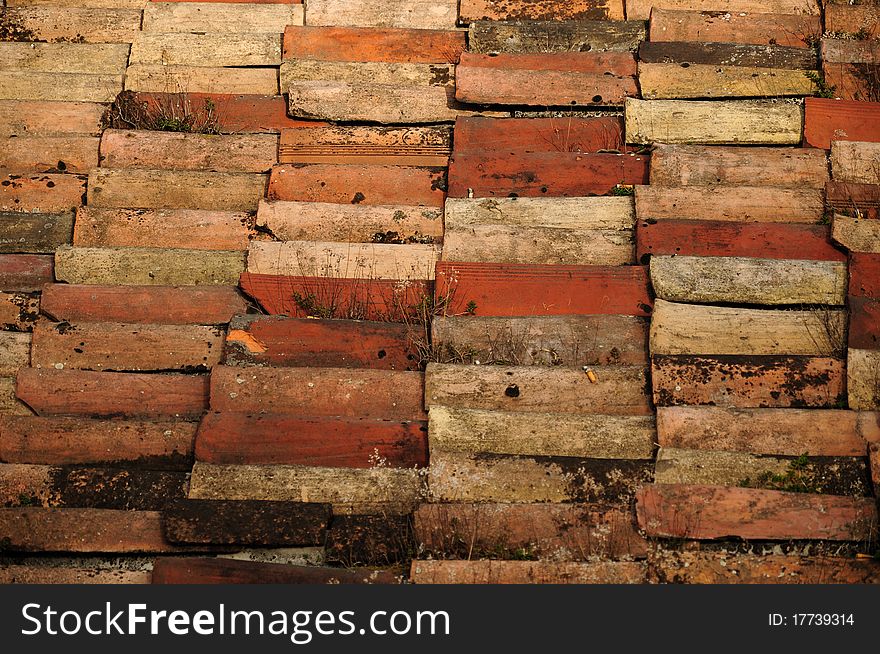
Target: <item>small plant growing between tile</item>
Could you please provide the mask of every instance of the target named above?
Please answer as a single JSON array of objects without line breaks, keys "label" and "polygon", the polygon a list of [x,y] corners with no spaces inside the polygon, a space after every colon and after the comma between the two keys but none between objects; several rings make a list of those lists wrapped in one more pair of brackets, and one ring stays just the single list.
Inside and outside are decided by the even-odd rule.
[{"label": "small plant growing between tile", "polygon": [[805,76],[811,81],[812,81],[816,88],[813,94],[814,97],[827,98],[835,98],[836,89],[835,86],[828,84],[823,74],[817,71],[805,71]]},{"label": "small plant growing between tile", "polygon": [[152,98],[148,101],[138,99],[137,95],[130,91],[124,91],[117,96],[109,111],[109,126],[118,129],[139,129],[185,133],[220,134],[220,125],[217,109],[213,101],[206,98],[200,103],[192,100],[184,93],[172,93]]}]

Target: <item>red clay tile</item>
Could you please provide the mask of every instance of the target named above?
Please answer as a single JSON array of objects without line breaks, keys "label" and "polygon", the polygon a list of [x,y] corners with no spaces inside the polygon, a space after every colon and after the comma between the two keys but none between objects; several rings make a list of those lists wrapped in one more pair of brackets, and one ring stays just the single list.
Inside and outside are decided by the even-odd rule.
[{"label": "red clay tile", "polygon": [[510,197],[515,196],[536,197],[604,195],[618,185],[647,184],[649,155],[595,153],[583,154],[572,152],[547,152],[506,154],[496,150],[488,153],[456,154],[450,162],[449,177],[449,197]]},{"label": "red clay tile", "polygon": [[211,326],[158,324],[152,325],[121,323],[54,323],[44,322],[35,327],[31,352],[31,365],[38,368],[118,371],[165,370],[205,370],[220,362],[224,343],[225,329]]},{"label": "red clay tile", "polygon": [[867,33],[875,38],[880,34],[880,8],[871,4],[857,5],[834,3],[829,3],[825,10],[825,18],[826,30],[830,32],[838,32],[849,34]]},{"label": "red clay tile", "polygon": [[826,185],[825,192],[826,208],[848,213],[858,210],[864,217],[874,219],[880,218],[880,185],[849,182],[829,181]]},{"label": "red clay tile", "polygon": [[39,291],[43,285],[54,281],[54,255],[16,254],[0,254],[0,289],[7,291],[13,291],[30,292]]},{"label": "red clay tile", "polygon": [[268,186],[268,199],[335,203],[380,205],[399,204],[442,207],[445,197],[445,169],[440,167],[388,166],[350,164],[343,165],[321,164],[283,164],[273,168]]},{"label": "red clay tile", "polygon": [[866,444],[865,435],[859,412],[842,410],[752,408],[742,409],[707,406],[675,406],[657,408],[657,443],[664,448],[671,448],[714,451],[742,452],[760,455],[811,456],[864,457]]},{"label": "red clay tile", "polygon": [[393,584],[399,582],[392,572],[381,570],[371,570],[367,568],[353,569],[263,563],[219,558],[158,558],[154,564],[152,582],[156,584],[336,584],[371,583]]},{"label": "red clay tile", "polygon": [[465,31],[385,28],[312,26],[287,26],[283,41],[283,59],[302,59],[337,61],[436,63],[456,63],[465,48]]},{"label": "red clay tile", "polygon": [[[458,73],[468,67],[503,70],[553,71],[579,73],[592,73],[606,76],[610,75],[620,77],[637,75],[637,65],[634,52],[577,52],[512,54],[508,53],[493,54],[463,53],[459,65],[456,69],[456,85],[458,85]],[[543,93],[547,89],[538,89]]]},{"label": "red clay tile", "polygon": [[165,93],[135,92],[132,96],[134,102],[146,105],[153,113],[160,112],[170,113],[175,110],[180,114],[186,112],[200,117],[206,114],[206,106],[212,107],[210,115],[215,116],[218,130],[223,133],[258,133],[263,132],[276,133],[285,128],[307,128],[326,125],[325,123],[292,119],[287,114],[287,103],[285,97],[281,95],[272,96],[194,93],[179,94]]},{"label": "red clay tile", "polygon": [[153,469],[191,470],[193,447],[197,425],[193,423],[175,421],[155,422],[128,420],[105,420],[70,417],[13,416],[0,416],[0,461],[7,463],[20,463],[58,465],[77,464],[106,464],[140,466],[148,466]]},{"label": "red clay tile", "polygon": [[691,355],[654,355],[652,359],[652,377],[655,405],[660,406],[689,405],[710,405],[740,407],[807,407],[830,408],[846,400],[846,370],[845,361],[838,359],[802,356],[755,356],[723,355],[713,356]]},{"label": "red clay tile", "polygon": [[493,551],[514,554],[519,548],[527,548],[540,557],[555,560],[584,560],[596,555],[613,558],[629,557],[642,558],[647,555],[647,541],[636,531],[634,517],[630,510],[593,504],[566,504],[422,503],[414,515],[415,536],[425,550],[447,556],[469,553],[476,557],[490,555]]},{"label": "red clay tile", "polygon": [[875,299],[880,299],[880,254],[854,252],[850,254],[850,264],[849,268],[850,278],[848,291],[850,296],[863,297]]},{"label": "red clay tile", "polygon": [[247,249],[250,238],[254,235],[253,218],[247,212],[217,211],[194,209],[160,209],[156,210],[138,209],[81,207],[77,211],[77,216],[73,231],[73,245],[83,247],[128,247],[175,248],[242,251]]},{"label": "red clay tile", "polygon": [[574,152],[587,153],[602,150],[624,151],[623,118],[615,116],[587,118],[514,118],[460,117],[456,120],[454,132],[455,137],[454,150],[455,155],[495,152],[508,155],[542,152]]},{"label": "red clay tile", "polygon": [[880,299],[874,299],[852,296],[847,299],[850,311],[848,340],[848,347],[853,348],[875,350],[880,350]]},{"label": "red clay tile", "polygon": [[880,142],[880,102],[859,102],[820,98],[805,98],[805,109],[804,144],[812,147],[830,149],[832,140],[838,140]]},{"label": "red clay tile", "polygon": [[228,323],[232,316],[247,312],[248,304],[233,286],[187,286],[179,287],[157,286],[112,286],[65,284],[48,284],[42,287],[41,310],[56,321],[83,322],[111,322],[179,324],[198,324],[207,325]]},{"label": "red clay tile", "polygon": [[29,174],[25,175],[5,174],[0,177],[0,211],[14,211],[48,213],[56,213],[68,211],[83,204],[86,190],[86,177],[78,175],[56,174]]},{"label": "red clay tile", "polygon": [[857,559],[847,557],[737,554],[725,552],[677,552],[662,552],[652,562],[652,571],[658,583],[721,584],[843,584],[880,583],[880,564],[873,560]]},{"label": "red clay tile", "polygon": [[381,462],[393,467],[407,468],[427,465],[427,421],[397,421],[357,418],[317,417],[311,418],[293,414],[272,413],[256,415],[242,413],[222,412],[207,414],[201,423],[196,441],[196,460],[219,464],[271,464],[366,468],[374,467]]},{"label": "red clay tile", "polygon": [[162,375],[151,374],[94,372],[90,371],[22,368],[17,376],[17,396],[40,415],[148,418],[152,419],[199,418],[207,408],[209,383],[207,376],[174,374]]},{"label": "red clay tile", "polygon": [[310,416],[333,416],[403,420],[423,420],[425,416],[423,404],[423,373],[416,372],[330,368],[281,368],[216,366],[212,372],[210,386],[210,406],[213,411],[250,412],[290,412]]},{"label": "red clay tile", "polygon": [[567,315],[578,314],[606,314],[646,316],[651,314],[652,301],[646,268],[639,266],[554,266],[450,262],[442,261],[437,263],[437,278],[435,294],[438,302],[450,297],[447,313],[451,315],[462,315],[469,311],[479,316]]},{"label": "red clay tile", "polygon": [[163,538],[161,527],[161,513],[157,511],[134,511],[103,509],[73,508],[51,509],[29,507],[0,509],[0,532],[8,538],[7,551],[33,552],[122,553],[154,553],[181,551],[169,544]]},{"label": "red clay tile", "polygon": [[824,62],[823,67],[823,72],[826,84],[834,89],[834,96],[844,101],[877,101],[880,97],[880,64],[876,63],[832,63]]},{"label": "red clay tile", "polygon": [[755,540],[780,540],[813,539],[844,541],[872,540],[877,531],[877,508],[874,499],[744,488],[695,485],[649,484],[637,491],[636,502],[639,525],[649,536],[697,539],[713,539],[731,537]]},{"label": "red clay tile", "polygon": [[646,257],[651,254],[663,255],[746,257],[777,259],[799,259],[823,261],[847,261],[847,255],[833,245],[830,236],[830,226],[823,225],[771,223],[739,223],[727,221],[698,221],[664,219],[655,221],[638,221],[636,232],[637,261],[647,264]]},{"label": "red clay tile", "polygon": [[711,11],[683,11],[654,8],[650,18],[650,31],[651,41],[732,43],[763,45],[774,45],[807,48],[822,34],[821,19],[820,15],[802,15],[778,13],[758,13]]},{"label": "red clay tile", "polygon": [[413,321],[419,318],[418,308],[425,300],[433,295],[434,282],[426,280],[391,280],[289,276],[242,273],[240,282],[242,290],[256,301],[268,314],[301,317],[325,315],[325,317],[397,322]]},{"label": "red clay tile", "polygon": [[533,106],[537,107],[583,105],[617,106],[623,104],[625,97],[638,97],[638,89],[633,74],[634,58],[631,53],[535,54],[503,54],[495,56],[464,53],[455,71],[455,98],[460,102],[489,105],[493,104]]},{"label": "red clay tile", "polygon": [[413,338],[419,334],[407,326],[398,323],[345,320],[321,320],[264,316],[253,320],[245,318],[232,321],[226,340],[225,363],[302,367],[339,367],[412,370],[419,368],[419,353]]},{"label": "red clay tile", "polygon": [[285,163],[364,164],[422,166],[447,166],[451,151],[452,131],[451,126],[397,127],[375,126],[332,126],[323,128],[282,130],[279,149],[279,162]]}]

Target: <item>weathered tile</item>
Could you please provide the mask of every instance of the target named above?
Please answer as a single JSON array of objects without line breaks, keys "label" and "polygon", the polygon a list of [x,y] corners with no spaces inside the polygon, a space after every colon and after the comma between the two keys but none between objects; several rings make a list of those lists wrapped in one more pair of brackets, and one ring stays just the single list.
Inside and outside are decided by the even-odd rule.
[{"label": "weathered tile", "polygon": [[286,164],[297,163],[367,164],[426,166],[446,166],[451,153],[452,141],[452,130],[449,126],[405,127],[330,126],[310,129],[282,129],[279,151],[279,161]]},{"label": "weathered tile", "polygon": [[73,212],[45,214],[38,213],[0,212],[0,253],[52,254],[59,246],[70,244],[73,227]]},{"label": "weathered tile", "polygon": [[650,177],[651,184],[661,186],[755,185],[756,181],[760,181],[760,185],[796,188],[823,188],[829,177],[827,157],[823,151],[803,148],[790,148],[721,146],[709,147],[701,146],[656,144],[651,154]]},{"label": "weathered tile", "polygon": [[548,369],[530,366],[486,366],[428,363],[425,375],[425,404],[429,407],[440,406],[461,409],[473,409],[545,414],[550,412],[583,415],[645,416],[652,414],[647,397],[646,372],[643,368],[632,366],[604,366],[593,369],[594,382],[584,370],[554,368]]},{"label": "weathered tile", "polygon": [[417,244],[371,244],[300,241],[252,241],[248,253],[247,272],[266,275],[303,275],[330,278],[395,280],[402,279],[421,280],[434,278],[434,267],[440,256],[440,246]]},{"label": "weathered tile", "polygon": [[553,561],[586,560],[592,557],[610,558],[643,557],[647,554],[647,541],[635,531],[634,515],[629,510],[595,505],[551,504],[457,503],[438,504],[422,503],[414,515],[415,535],[421,547],[438,557],[475,558],[486,556],[512,558],[521,552],[528,552]]},{"label": "weathered tile", "polygon": [[832,238],[847,249],[854,252],[859,252],[880,254],[880,222],[875,219],[854,218],[849,216],[835,214],[832,223]]},{"label": "weathered tile", "polygon": [[439,30],[398,28],[330,26],[311,26],[305,27],[287,26],[284,36],[284,59],[304,59],[366,62],[371,61],[423,63],[456,63],[465,46],[465,32],[456,30]]},{"label": "weathered tile", "polygon": [[23,368],[17,376],[17,395],[40,415],[148,418],[152,419],[197,418],[208,408],[208,380],[207,376],[174,374],[162,375],[142,373],[109,373],[89,371]]},{"label": "weathered tile", "polygon": [[428,476],[429,500],[439,502],[571,503],[596,502],[625,505],[631,500],[635,490],[652,479],[654,466],[652,460],[597,459],[540,455],[510,455],[487,453],[463,453],[432,449]]},{"label": "weathered tile", "polygon": [[328,202],[292,201],[263,201],[259,205],[256,221],[258,227],[268,229],[276,238],[286,241],[313,241],[317,240],[362,243],[420,243],[427,244],[441,242],[443,233],[443,212],[442,208],[408,205],[381,205],[337,204]]},{"label": "weathered tile", "polygon": [[86,176],[50,173],[42,174],[0,174],[0,212],[62,213],[84,204],[86,191]]},{"label": "weathered tile", "polygon": [[129,46],[125,44],[48,43],[0,42],[0,56],[9,70],[38,72],[119,75],[124,74],[128,62]]},{"label": "weathered tile", "polygon": [[228,3],[150,2],[145,5],[142,29],[146,32],[171,33],[183,32],[206,33],[282,33],[287,25],[302,25],[304,12],[303,5],[286,3],[270,4],[234,4]]},{"label": "weathered tile", "polygon": [[865,456],[866,441],[877,437],[878,433],[859,412],[842,410],[709,407],[674,406],[657,408],[657,436],[660,447],[743,452],[764,455],[800,456],[805,453],[811,456]]},{"label": "weathered tile", "polygon": [[844,360],[825,357],[791,356],[752,356],[730,355],[709,356],[691,355],[657,355],[652,357],[652,376],[655,406],[687,405],[715,405],[725,407],[805,407],[828,408],[846,405],[846,366]]},{"label": "weathered tile", "polygon": [[754,45],[735,43],[722,43],[655,41],[643,41],[639,45],[638,54],[640,63],[669,63],[688,64],[724,66],[740,66],[790,70],[816,70],[820,66],[816,52],[801,47],[795,48],[779,45]]},{"label": "weathered tile", "polygon": [[278,137],[269,134],[231,135],[226,136],[162,132],[143,130],[106,130],[101,137],[101,153],[102,167],[124,169],[128,168],[228,172],[268,172],[277,161]]},{"label": "weathered tile", "polygon": [[425,413],[423,406],[423,375],[419,372],[332,368],[285,368],[251,367],[245,368],[216,366],[211,374],[211,408],[215,411],[262,412],[287,412],[313,416],[332,416],[355,417],[395,420],[423,420]]},{"label": "weathered tile", "polygon": [[242,290],[259,304],[266,313],[273,315],[283,315],[305,317],[369,320],[410,323],[422,319],[420,307],[433,297],[433,282],[426,280],[388,280],[269,275],[243,273],[240,282]]},{"label": "weathered tile", "polygon": [[845,262],[772,259],[739,257],[700,257],[676,255],[652,255],[650,262],[651,282],[657,298],[678,302],[708,304],[792,305],[822,305],[843,306],[846,300],[847,266]]},{"label": "weathered tile", "polygon": [[142,13],[140,9],[104,7],[99,8],[60,6],[54,4],[50,6],[24,6],[5,8],[2,21],[15,40],[86,43],[131,43],[140,31]]},{"label": "weathered tile", "polygon": [[421,480],[417,471],[402,469],[376,467],[365,469],[283,465],[219,465],[196,462],[192,474],[189,499],[256,500],[316,502],[332,504],[334,513],[374,513],[384,511],[392,515],[412,512],[420,494]]},{"label": "weathered tile", "polygon": [[63,246],[55,254],[56,280],[75,284],[172,286],[177,285],[234,285],[245,268],[246,252],[125,247],[92,248]]},{"label": "weathered tile", "polygon": [[323,545],[330,517],[330,507],[326,504],[295,502],[275,502],[204,500],[183,500],[172,503],[163,513],[163,532],[168,542],[181,544],[283,546]]},{"label": "weathered tile", "polygon": [[880,567],[875,561],[842,557],[820,557],[812,556],[731,554],[724,552],[684,552],[662,551],[652,558],[651,574],[656,575],[657,583],[724,584],[844,584],[878,583]]},{"label": "weathered tile", "polygon": [[693,186],[673,187],[638,185],[635,189],[636,213],[639,220],[654,219],[676,219],[751,222],[792,223],[819,223],[824,216],[825,202],[823,189],[813,188],[788,188],[757,186],[731,186],[713,187]]},{"label": "weathered tile", "polygon": [[753,257],[767,259],[802,259],[814,261],[846,262],[846,254],[832,244],[830,226],[817,224],[740,222],[712,220],[679,220],[668,218],[658,220],[648,219],[637,222],[636,235],[637,260],[643,264],[648,262],[650,255],[659,255]]},{"label": "weathered tile", "polygon": [[78,173],[87,173],[98,166],[99,139],[91,136],[16,136],[5,141],[3,150],[0,154],[0,167],[15,173],[63,172]]},{"label": "weathered tile", "polygon": [[641,95],[645,100],[668,99],[735,98],[804,96],[811,95],[816,89],[815,82],[801,70],[747,66],[722,66],[709,64],[643,63],[639,64],[638,76]]},{"label": "weathered tile", "polygon": [[492,317],[468,316],[435,316],[431,324],[432,344],[440,361],[453,361],[465,363],[556,366],[581,368],[585,365],[643,365],[647,363],[647,321],[643,318],[607,315],[583,316],[566,316]]},{"label": "weathered tile", "polygon": [[12,292],[0,292],[0,329],[11,331],[32,332],[35,323],[40,319],[40,295],[14,291]]},{"label": "weathered tile", "polygon": [[102,169],[93,170],[89,177],[88,192],[88,205],[100,208],[196,209],[228,211],[254,211],[265,192],[268,177],[262,174],[195,171],[116,169]]},{"label": "weathered tile", "polygon": [[83,464],[101,464],[138,467],[147,466],[152,469],[190,471],[197,424],[175,421],[104,420],[87,418],[66,417],[18,416],[4,415],[0,417],[0,459],[5,463],[22,463],[56,465]]},{"label": "weathered tile", "polygon": [[233,560],[222,558],[179,558],[164,557],[157,559],[152,572],[152,584],[159,584],[310,584],[399,583],[399,579],[390,572],[365,568],[361,569],[347,569],[313,566],[306,566]]},{"label": "weathered tile", "polygon": [[39,291],[43,284],[54,282],[54,257],[50,255],[16,254],[0,254],[0,288],[4,291],[29,292]]},{"label": "weathered tile", "polygon": [[[473,454],[487,453],[513,455],[532,455],[602,459],[652,459],[656,432],[653,416],[624,415],[574,415],[554,412],[553,402],[547,402],[546,413],[517,412],[515,402],[510,405],[511,411],[458,408],[440,405],[431,406],[429,413],[430,452],[455,452]],[[430,379],[428,393],[434,389],[435,379]],[[475,397],[475,405],[484,403]],[[483,379],[492,383],[491,376]]]},{"label": "weathered tile", "polygon": [[880,102],[859,102],[820,98],[806,98],[805,105],[804,143],[812,147],[830,149],[832,141],[845,140],[880,142]]},{"label": "weathered tile", "polygon": [[451,29],[455,27],[458,13],[457,0],[394,0],[378,3],[367,0],[308,0],[308,25],[428,29]]},{"label": "weathered tile", "polygon": [[11,136],[23,137],[28,136],[99,135],[102,129],[102,117],[107,107],[99,103],[20,100],[0,100],[0,137],[5,138]]},{"label": "weathered tile", "polygon": [[764,100],[690,101],[671,100],[646,101],[628,98],[626,102],[626,142],[644,144],[656,141],[668,143],[697,144],[782,145],[796,145],[800,143],[803,124],[803,110],[799,104],[782,101]]},{"label": "weathered tile", "polygon": [[157,511],[133,511],[106,509],[72,508],[49,509],[34,507],[0,508],[0,531],[10,537],[6,550],[22,552],[88,552],[103,553],[170,552],[179,550],[164,540],[161,528],[161,513]]},{"label": "weathered tile", "polygon": [[450,162],[449,173],[449,197],[461,198],[474,197],[544,197],[606,195],[619,186],[628,186],[648,183],[649,155],[633,154],[618,154],[599,152],[584,154],[566,151],[506,154],[499,151],[455,154]]},{"label": "weathered tile", "polygon": [[635,51],[646,37],[646,27],[644,21],[567,20],[549,20],[485,21],[479,20],[469,22],[468,52],[488,54],[497,53],[562,52],[575,51]]},{"label": "weathered tile", "polygon": [[378,465],[406,468],[427,466],[427,424],[423,421],[392,421],[362,418],[306,417],[288,413],[269,413],[257,415],[234,412],[208,413],[201,423],[196,441],[196,460],[217,464],[299,465],[350,468],[372,468]]},{"label": "weathered tile", "polygon": [[484,560],[472,561],[414,560],[410,576],[414,584],[639,584],[645,582],[646,570],[644,564],[633,562],[560,563],[549,561],[502,561]]},{"label": "weathered tile", "polygon": [[832,141],[831,146],[831,164],[832,176],[835,181],[868,184],[880,184],[880,143],[852,141]]},{"label": "weathered tile", "polygon": [[487,55],[464,53],[455,71],[455,98],[461,102],[488,105],[494,104],[523,106],[622,105],[625,97],[638,96],[638,90],[634,77],[635,60],[630,53],[615,52],[595,53],[518,54]]},{"label": "weathered tile", "polygon": [[854,410],[869,411],[880,410],[880,350],[855,349],[851,347],[848,351],[847,362],[847,387],[849,408]]},{"label": "weathered tile", "polygon": [[533,153],[587,153],[605,151],[626,152],[623,137],[623,119],[617,115],[585,118],[576,117],[556,118],[506,118],[462,117],[456,118],[454,152],[455,156],[491,153],[518,155]]},{"label": "weathered tile", "polygon": [[361,368],[412,370],[419,367],[419,353],[414,339],[418,336],[417,328],[395,323],[346,320],[317,320],[268,316],[241,316],[232,320],[226,340],[224,362],[234,365],[267,365],[271,366]]},{"label": "weathered tile", "polygon": [[624,19],[624,2],[620,0],[543,0],[536,2],[525,0],[462,0],[459,11],[461,23],[467,24],[477,20],[493,20],[497,21],[518,20],[610,20],[616,21]]},{"label": "weathered tile", "polygon": [[131,209],[79,207],[73,233],[73,245],[80,247],[141,247],[156,248],[169,247],[200,250],[246,250],[251,237],[255,233],[252,214],[245,212],[191,209]]},{"label": "weathered tile", "polygon": [[279,94],[278,76],[276,68],[241,68],[207,67],[153,64],[134,64],[127,69],[125,79],[125,91],[131,91],[172,94],[188,94],[192,93],[213,94],[230,94],[271,96]]},{"label": "weathered tile", "polygon": [[[202,34],[177,33],[167,27],[159,32],[141,32],[131,44],[130,64],[152,64],[213,67],[278,66],[281,62],[281,36],[276,33],[230,33],[216,32],[212,30]],[[156,4],[151,2],[150,7]]]},{"label": "weathered tile", "polygon": [[650,335],[651,354],[774,355],[800,355],[826,357],[841,351],[845,347],[846,311],[839,309],[791,310],[758,309],[684,304],[656,299],[652,316]]},{"label": "weathered tile", "polygon": [[123,323],[65,323],[42,323],[35,328],[32,364],[35,368],[123,371],[161,370],[198,370],[209,369],[221,361],[225,331],[215,327],[188,325],[143,325]]},{"label": "weathered tile", "polygon": [[774,540],[815,539],[841,541],[871,540],[877,533],[877,509],[873,498],[858,498],[767,490],[695,485],[654,484],[642,488],[637,495],[637,512],[640,526],[649,536],[696,539],[711,539],[734,537],[750,540]]},{"label": "weathered tile", "polygon": [[752,11],[701,11],[668,9],[655,7],[650,15],[650,32],[652,41],[735,43],[761,45],[775,45],[806,48],[819,39],[822,33],[821,16],[816,12],[806,14],[785,12],[765,13],[764,3],[754,2]]},{"label": "weathered tile", "polygon": [[445,199],[446,171],[443,167],[381,166],[365,164],[309,164],[291,165],[283,164],[273,168],[268,189],[268,199],[347,204],[382,205],[398,204],[442,207]]},{"label": "weathered tile", "polygon": [[72,322],[121,322],[149,324],[200,324],[207,325],[228,323],[234,315],[246,312],[248,307],[247,303],[234,286],[125,286],[107,285],[49,284],[43,286],[40,307],[43,312],[54,320]]},{"label": "weathered tile", "polygon": [[499,316],[601,314],[647,316],[651,311],[651,296],[648,288],[647,269],[639,266],[550,266],[506,264],[489,264],[441,261],[437,263],[436,272],[435,298],[444,299],[446,315],[469,313],[481,316]]},{"label": "weathered tile", "polygon": [[0,331],[0,376],[7,377],[13,377],[21,367],[29,366],[30,356],[31,333]]}]

